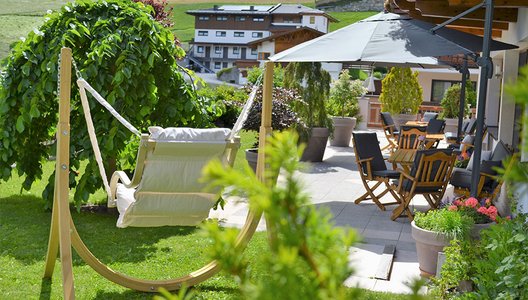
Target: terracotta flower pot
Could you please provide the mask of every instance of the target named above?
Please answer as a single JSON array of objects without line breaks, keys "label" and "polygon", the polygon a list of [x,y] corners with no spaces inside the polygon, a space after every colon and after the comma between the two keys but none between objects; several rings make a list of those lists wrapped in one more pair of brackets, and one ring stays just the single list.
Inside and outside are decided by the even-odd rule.
[{"label": "terracotta flower pot", "polygon": [[256,172],[257,163],[258,157],[258,148],[253,148],[249,149],[246,149],[245,152],[245,156],[248,163],[254,172]]},{"label": "terracotta flower pot", "polygon": [[444,247],[449,245],[451,240],[444,234],[423,229],[416,226],[414,220],[411,224],[412,227],[411,232],[416,244],[417,254],[419,263],[419,267],[423,275],[428,276],[432,276],[436,274],[437,267],[438,253],[442,251]]},{"label": "terracotta flower pot", "polygon": [[301,158],[301,161],[316,162],[321,162],[323,158],[329,136],[329,132],[328,128],[316,127],[317,128],[312,128],[310,137]]}]

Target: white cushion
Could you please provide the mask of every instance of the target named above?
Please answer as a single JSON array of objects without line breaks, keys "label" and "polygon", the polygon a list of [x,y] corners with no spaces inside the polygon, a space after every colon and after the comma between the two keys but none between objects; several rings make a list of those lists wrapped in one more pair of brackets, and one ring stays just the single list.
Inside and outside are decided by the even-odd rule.
[{"label": "white cushion", "polygon": [[[482,151],[481,153],[481,157],[480,161],[482,162],[483,161],[489,160],[491,156],[491,151]],[[473,163],[473,159],[474,155],[471,155],[471,157],[466,168],[468,171],[472,171]]]},{"label": "white cushion", "polygon": [[202,129],[182,127],[173,127],[165,128],[153,126],[148,128],[150,133],[150,138],[157,141],[171,141],[182,142],[187,141],[191,142],[204,141],[221,141],[225,140],[228,136],[232,130],[225,128],[216,128]]}]

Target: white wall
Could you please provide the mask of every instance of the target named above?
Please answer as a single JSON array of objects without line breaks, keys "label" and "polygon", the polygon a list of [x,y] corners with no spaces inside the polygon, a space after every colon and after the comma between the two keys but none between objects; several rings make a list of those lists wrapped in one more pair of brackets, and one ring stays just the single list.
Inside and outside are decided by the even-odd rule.
[{"label": "white wall", "polygon": [[[204,29],[195,29],[195,43],[210,43],[241,44],[245,44],[250,42],[256,40],[267,37],[271,34],[269,31],[249,30],[235,30],[213,29],[208,30]],[[263,33],[263,36],[258,38],[253,38],[252,35],[253,32],[259,32]],[[226,37],[217,37],[216,34],[217,31],[222,31],[226,32]],[[207,31],[209,35],[205,36],[199,36],[197,31]],[[234,32],[243,32],[245,36],[241,37],[234,37]]]},{"label": "white wall", "polygon": [[[411,70],[419,72],[418,79],[419,84],[423,90],[423,101],[427,102],[431,101],[432,80],[439,80],[460,81],[462,76],[458,71],[450,69],[422,69],[414,68]],[[471,81],[478,81],[478,70],[470,70],[470,77]]]},{"label": "white wall", "polygon": [[[317,15],[303,15],[302,18],[302,26],[308,27],[312,28],[321,32],[327,33],[328,31],[328,21],[326,17]],[[314,24],[310,24],[310,17],[311,17],[314,16],[315,18],[315,22]]]}]

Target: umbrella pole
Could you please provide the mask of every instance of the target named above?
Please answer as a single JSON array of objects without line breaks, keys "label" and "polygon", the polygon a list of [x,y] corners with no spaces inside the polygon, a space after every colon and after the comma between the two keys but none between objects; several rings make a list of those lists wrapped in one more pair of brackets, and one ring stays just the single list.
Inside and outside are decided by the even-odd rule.
[{"label": "umbrella pole", "polygon": [[482,144],[483,136],[484,118],[486,102],[488,79],[492,77],[493,67],[490,56],[490,43],[492,31],[493,11],[493,0],[485,0],[485,22],[483,42],[482,55],[478,62],[481,67],[479,81],[479,88],[477,108],[477,114],[475,144],[475,149],[473,155],[473,161],[474,161],[471,182],[471,189],[470,194],[474,197],[478,197],[478,186],[480,178],[480,167]]},{"label": "umbrella pole", "polygon": [[461,139],[462,129],[462,125],[465,112],[466,84],[468,72],[467,59],[467,55],[464,55],[464,60],[462,68],[460,70],[461,75],[462,73],[461,86],[459,105],[459,110],[458,123],[457,136],[456,143],[459,144]]}]

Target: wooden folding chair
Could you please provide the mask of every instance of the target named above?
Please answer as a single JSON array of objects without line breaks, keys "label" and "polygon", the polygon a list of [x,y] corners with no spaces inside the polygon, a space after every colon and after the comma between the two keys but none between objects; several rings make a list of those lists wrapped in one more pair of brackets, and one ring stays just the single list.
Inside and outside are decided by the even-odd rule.
[{"label": "wooden folding chair", "polygon": [[[390,184],[390,180],[399,178],[400,175],[398,171],[388,170],[384,161],[376,134],[374,133],[353,133],[353,143],[356,160],[361,178],[366,191],[362,196],[355,200],[356,205],[365,200],[372,200],[381,210],[385,210],[385,206],[399,203],[399,198]],[[386,194],[390,192],[396,200],[395,202],[385,203],[380,203],[380,198]],[[375,190],[383,184],[386,188],[380,193],[376,195]]]},{"label": "wooden folding chair", "polygon": [[[400,132],[398,142],[398,149],[418,149],[420,143],[425,142],[425,138],[427,134],[426,127],[406,126],[400,126]],[[421,140],[420,137],[422,136],[424,137]]]},{"label": "wooden folding chair", "polygon": [[397,139],[398,141],[398,135],[399,133],[394,122],[390,113],[388,112],[380,112],[381,119],[382,123],[382,127],[384,131],[386,138],[388,142],[388,145],[387,145],[380,150],[382,151],[387,150],[392,151],[398,148]]},{"label": "wooden folding chair", "polygon": [[450,178],[456,156],[452,154],[452,149],[430,149],[428,150],[421,150],[417,151],[412,169],[409,174],[400,170],[400,177],[398,181],[398,187],[396,191],[400,197],[401,204],[393,211],[391,218],[393,221],[405,212],[407,216],[412,222],[413,216],[409,208],[410,202],[416,194],[422,194],[432,209],[437,208]]}]

